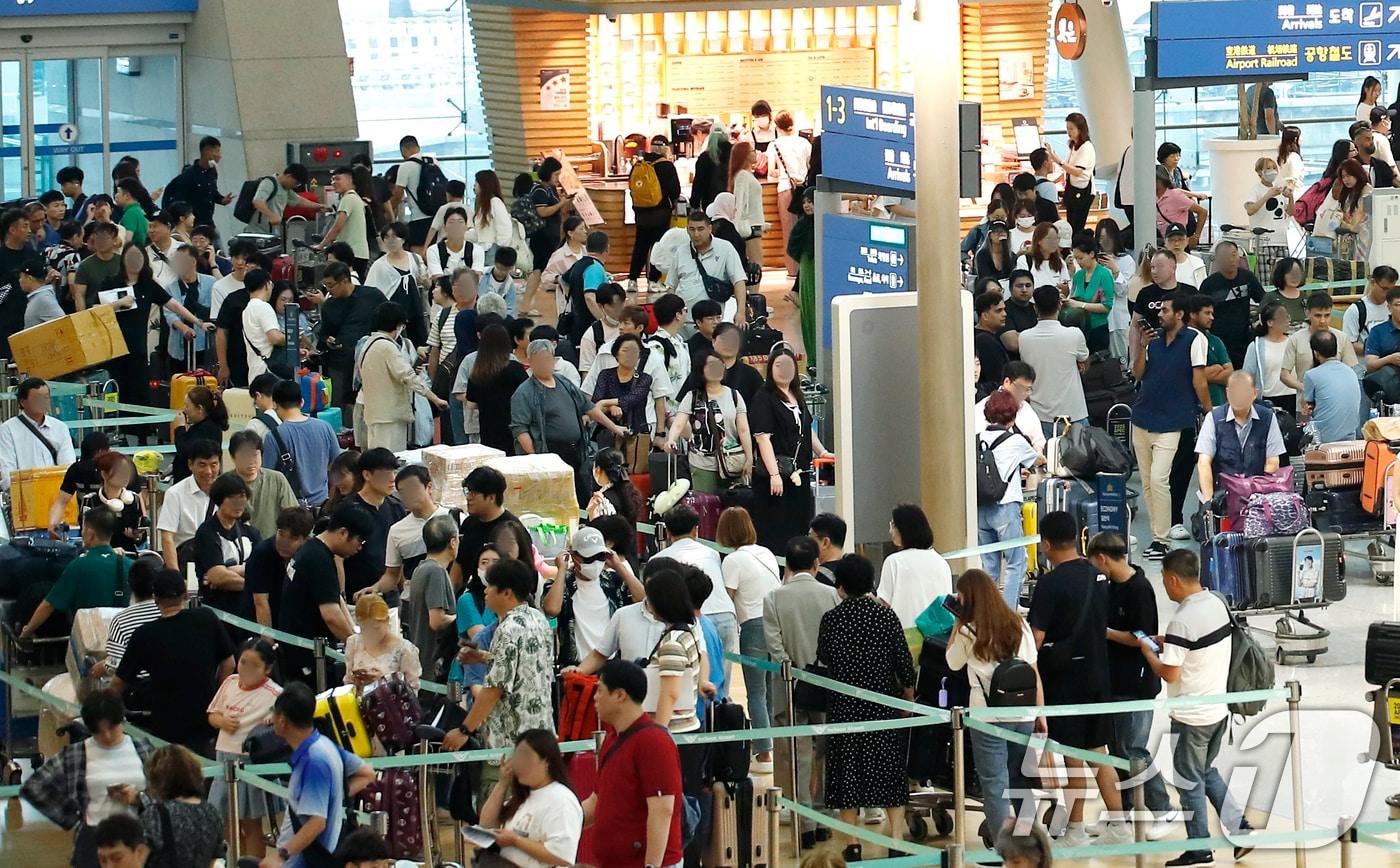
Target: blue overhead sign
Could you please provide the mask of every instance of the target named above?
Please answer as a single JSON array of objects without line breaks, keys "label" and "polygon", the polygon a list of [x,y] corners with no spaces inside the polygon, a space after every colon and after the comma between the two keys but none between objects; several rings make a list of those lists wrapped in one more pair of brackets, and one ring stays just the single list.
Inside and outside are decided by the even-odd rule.
[{"label": "blue overhead sign", "polygon": [[1400,3],[1378,0],[1298,0],[1284,3],[1277,0],[1158,0],[1152,7],[1152,34],[1155,39],[1156,73],[1158,78],[1209,77],[1249,77],[1263,75],[1342,71],[1364,71],[1400,60]]},{"label": "blue overhead sign", "polygon": [[821,91],[822,129],[822,175],[831,179],[885,189],[891,192],[912,194],[914,190],[914,108],[912,95],[866,88],[823,85]]},{"label": "blue overhead sign", "polygon": [[127,14],[140,13],[197,12],[199,0],[121,0],[115,3],[110,0],[10,0],[0,3],[0,17],[19,17],[94,14]]},{"label": "blue overhead sign", "polygon": [[822,176],[838,180],[884,188],[913,195],[914,190],[914,142],[901,143],[828,132],[822,134]]},{"label": "blue overhead sign", "polygon": [[[913,288],[910,280],[913,226],[852,216],[830,214],[822,216],[821,308],[825,311],[822,346],[830,348],[832,340],[831,300],[837,296],[875,292],[909,291]],[[823,175],[826,168],[825,141],[823,147]]]}]

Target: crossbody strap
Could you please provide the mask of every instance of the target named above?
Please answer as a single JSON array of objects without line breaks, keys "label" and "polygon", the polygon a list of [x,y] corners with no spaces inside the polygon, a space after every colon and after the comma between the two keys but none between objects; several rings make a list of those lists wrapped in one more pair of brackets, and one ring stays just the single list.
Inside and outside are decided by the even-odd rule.
[{"label": "crossbody strap", "polygon": [[16,416],[20,421],[44,446],[51,456],[53,463],[58,465],[58,450],[51,441],[46,438],[38,427],[31,421],[27,415],[21,413]]},{"label": "crossbody strap", "polygon": [[634,726],[625,732],[618,734],[617,738],[612,745],[599,761],[599,771],[620,747],[633,735],[647,729],[661,729],[669,734],[669,730],[667,730],[659,724],[652,722],[639,727]]}]

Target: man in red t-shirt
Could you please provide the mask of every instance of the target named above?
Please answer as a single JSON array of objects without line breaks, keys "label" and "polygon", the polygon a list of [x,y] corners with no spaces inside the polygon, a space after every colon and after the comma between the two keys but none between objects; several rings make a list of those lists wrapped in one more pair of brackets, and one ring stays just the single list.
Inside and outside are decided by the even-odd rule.
[{"label": "man in red t-shirt", "polygon": [[683,814],[680,764],[677,746],[666,728],[657,724],[640,708],[648,690],[644,671],[631,661],[611,660],[600,668],[595,700],[599,721],[612,731],[603,744],[595,791],[583,804],[585,825],[596,825],[606,832],[593,838],[597,863],[615,868],[668,868],[682,864],[681,821]]}]

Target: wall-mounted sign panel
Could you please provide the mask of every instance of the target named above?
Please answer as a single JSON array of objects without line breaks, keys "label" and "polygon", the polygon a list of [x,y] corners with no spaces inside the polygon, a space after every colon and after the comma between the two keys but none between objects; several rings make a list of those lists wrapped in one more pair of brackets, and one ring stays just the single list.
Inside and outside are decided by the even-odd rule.
[{"label": "wall-mounted sign panel", "polygon": [[718,117],[727,124],[730,114],[746,116],[757,96],[761,95],[776,108],[817,105],[825,83],[832,82],[857,86],[873,83],[875,74],[875,52],[871,49],[834,49],[827,51],[806,51],[672,56],[666,63],[666,95],[672,105],[683,106],[689,115]]},{"label": "wall-mounted sign panel", "polygon": [[0,17],[27,17],[96,14],[110,15],[115,14],[186,12],[193,13],[198,10],[198,0],[123,0],[115,4],[110,0],[9,0],[0,4]]},{"label": "wall-mounted sign panel", "polygon": [[912,94],[828,85],[822,88],[821,95],[822,129],[824,134],[835,133],[913,144],[914,139],[914,103]]},{"label": "wall-mounted sign panel", "polygon": [[877,292],[896,292],[912,290],[911,276],[914,226],[907,224],[892,223],[852,216],[828,214],[822,217],[821,308],[828,313],[823,319],[822,347],[831,347],[832,319],[829,312],[831,299],[844,295]]}]

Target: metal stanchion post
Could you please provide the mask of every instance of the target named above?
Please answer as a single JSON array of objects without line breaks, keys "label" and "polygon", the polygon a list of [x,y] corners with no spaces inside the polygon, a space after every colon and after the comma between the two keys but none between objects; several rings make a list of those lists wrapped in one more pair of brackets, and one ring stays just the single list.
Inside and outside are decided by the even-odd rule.
[{"label": "metal stanchion post", "polygon": [[[453,835],[456,860],[459,865],[466,865],[466,851],[465,842],[461,833],[460,822],[453,819]],[[448,702],[454,705],[460,705],[462,700],[462,683],[458,681],[450,681],[447,686],[448,690],[447,695]]]},{"label": "metal stanchion post", "polygon": [[[1293,680],[1285,683],[1290,692],[1287,700],[1289,712],[1290,745],[1293,799],[1294,830],[1302,833],[1304,824],[1302,789],[1303,785],[1299,704],[1301,697],[1301,686],[1299,681]],[[1306,868],[1306,851],[1302,840],[1295,842],[1295,856],[1296,868]]]},{"label": "metal stanchion post", "polygon": [[236,865],[241,855],[240,850],[241,845],[240,822],[238,807],[238,781],[237,777],[238,761],[231,759],[224,761],[224,776],[227,792],[227,814],[229,826],[228,836],[230,857],[229,861]]},{"label": "metal stanchion post", "polygon": [[1339,826],[1343,826],[1339,839],[1340,859],[1340,868],[1351,868],[1352,861],[1351,852],[1351,846],[1354,840],[1355,832],[1351,827],[1353,818],[1342,818],[1339,822]]},{"label": "metal stanchion post", "polygon": [[[418,767],[420,798],[420,818],[423,836],[423,860],[425,865],[430,866],[435,864],[433,857],[436,846],[436,800],[431,785],[430,766],[423,764]],[[419,742],[419,754],[426,757],[430,750],[428,741],[424,739]]]},{"label": "metal stanchion post", "polygon": [[[805,803],[798,792],[798,745],[796,736],[790,736],[788,740],[789,780],[792,801],[799,804]],[[781,676],[784,683],[787,704],[789,724],[796,725],[796,720],[794,696],[795,688],[791,660],[786,660],[782,663]],[[794,858],[800,858],[801,850],[801,820],[794,812],[791,818],[792,835],[794,848]],[[777,859],[776,849],[773,858]]]},{"label": "metal stanchion post", "polygon": [[313,650],[315,677],[318,694],[324,692],[327,688],[326,653],[326,644],[323,637],[315,637]]},{"label": "metal stanchion post", "polygon": [[[13,743],[13,711],[14,699],[13,690],[10,682],[6,681],[4,685],[5,708],[4,712],[5,722],[5,729],[4,738],[6,759],[13,760],[14,756]],[[9,674],[13,675],[15,671],[15,659],[16,643],[13,633],[8,629],[3,630],[4,664]]]},{"label": "metal stanchion post", "polygon": [[951,868],[963,868],[963,848],[962,843],[966,830],[966,804],[965,779],[966,765],[964,739],[964,707],[953,707],[950,720],[953,756],[954,825],[953,842],[948,848]]},{"label": "metal stanchion post", "polygon": [[[767,789],[767,806],[768,810],[767,823],[767,845],[768,851],[767,864],[776,866],[780,860],[780,798],[782,794],[781,788],[774,786]],[[794,823],[797,817],[793,817]]]},{"label": "metal stanchion post", "polygon": [[601,767],[602,746],[606,736],[606,731],[599,729],[593,732],[594,749],[595,759],[595,770]]},{"label": "metal stanchion post", "polygon": [[[1144,776],[1148,765],[1139,759],[1131,759],[1130,764],[1130,773],[1133,784],[1133,809],[1130,813],[1128,818],[1132,825],[1135,843],[1140,844],[1145,840],[1146,832],[1145,826],[1146,818],[1150,816],[1150,812],[1145,811],[1145,793]],[[1134,855],[1136,868],[1145,868],[1146,862],[1146,855],[1140,852]]]}]

